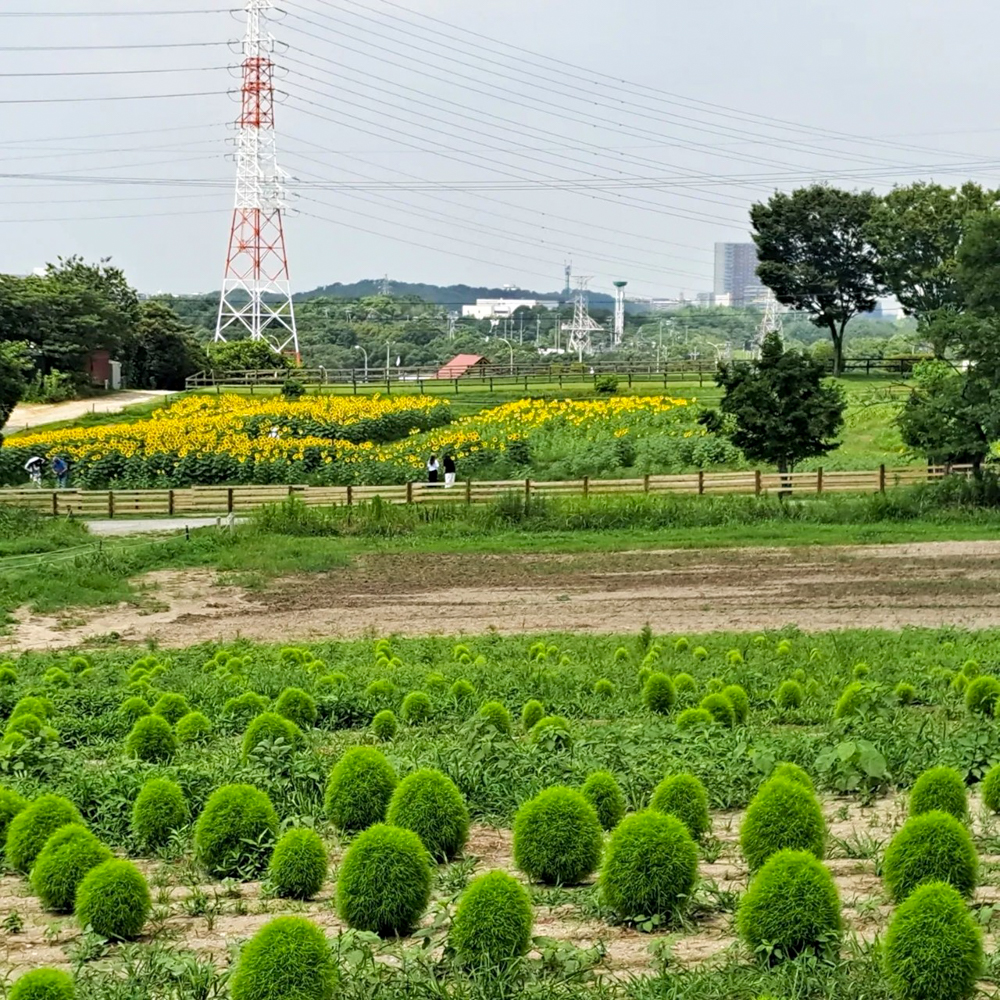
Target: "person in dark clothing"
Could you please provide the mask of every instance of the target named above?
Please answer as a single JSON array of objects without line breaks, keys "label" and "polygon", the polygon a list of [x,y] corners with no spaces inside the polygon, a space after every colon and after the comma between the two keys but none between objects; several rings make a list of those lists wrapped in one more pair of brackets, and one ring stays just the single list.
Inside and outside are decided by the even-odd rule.
[{"label": "person in dark clothing", "polygon": [[426,465],[428,484],[432,486],[437,486],[439,482],[439,465],[435,455],[431,455]]},{"label": "person in dark clothing", "polygon": [[65,459],[58,455],[52,459],[52,470],[56,478],[58,488],[63,489],[68,486],[69,468],[68,464]]},{"label": "person in dark clothing", "polygon": [[456,480],[456,463],[452,453],[445,453],[443,460],[443,466],[445,477],[445,488],[452,488]]}]

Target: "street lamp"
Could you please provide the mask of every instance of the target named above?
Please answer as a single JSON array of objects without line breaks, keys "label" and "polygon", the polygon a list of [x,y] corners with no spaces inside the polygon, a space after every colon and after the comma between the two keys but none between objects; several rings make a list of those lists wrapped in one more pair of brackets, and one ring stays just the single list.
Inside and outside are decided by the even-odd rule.
[{"label": "street lamp", "polygon": [[508,346],[510,353],[510,373],[513,375],[514,372],[513,347],[510,341],[502,337],[495,338],[504,343]]},{"label": "street lamp", "polygon": [[360,345],[355,345],[353,349],[361,350],[364,356],[364,380],[367,384],[368,378],[368,352]]}]

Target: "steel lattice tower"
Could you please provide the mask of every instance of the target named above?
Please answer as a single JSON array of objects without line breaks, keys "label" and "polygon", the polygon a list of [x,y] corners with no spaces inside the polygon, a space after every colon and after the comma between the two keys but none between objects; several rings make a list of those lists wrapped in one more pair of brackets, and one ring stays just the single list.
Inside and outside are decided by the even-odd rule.
[{"label": "steel lattice tower", "polygon": [[625,289],[627,285],[627,281],[614,281],[615,293],[615,302],[613,344],[614,347],[620,347],[623,343],[625,323]]},{"label": "steel lattice tower", "polygon": [[245,0],[247,27],[244,43],[242,99],[238,139],[236,197],[215,339],[220,342],[236,334],[268,342],[276,353],[293,352],[298,360],[299,349],[291,291],[283,222],[285,173],[278,166],[275,131],[274,68],[273,60],[274,40],[266,27],[266,13],[273,5],[273,0]]},{"label": "steel lattice tower", "polygon": [[577,352],[581,363],[584,355],[593,353],[592,333],[602,332],[602,327],[589,315],[588,294],[587,289],[590,278],[585,276],[578,276],[576,292],[574,302],[574,316],[570,325],[563,324],[563,330],[569,333],[567,348],[570,352]]}]

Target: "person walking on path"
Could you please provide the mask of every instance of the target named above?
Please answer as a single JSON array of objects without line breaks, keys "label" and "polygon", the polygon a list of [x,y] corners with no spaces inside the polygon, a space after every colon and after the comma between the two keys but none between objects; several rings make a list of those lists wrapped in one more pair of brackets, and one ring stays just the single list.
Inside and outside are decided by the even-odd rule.
[{"label": "person walking on path", "polygon": [[452,453],[445,453],[443,460],[443,465],[445,477],[445,488],[451,488],[455,485],[456,477],[456,463]]},{"label": "person walking on path", "polygon": [[429,486],[437,486],[439,482],[439,465],[435,455],[431,455],[426,465],[427,473],[427,478]]},{"label": "person walking on path", "polygon": [[57,488],[62,489],[67,488],[68,484],[69,468],[65,459],[58,455],[52,459],[52,469],[57,481]]}]

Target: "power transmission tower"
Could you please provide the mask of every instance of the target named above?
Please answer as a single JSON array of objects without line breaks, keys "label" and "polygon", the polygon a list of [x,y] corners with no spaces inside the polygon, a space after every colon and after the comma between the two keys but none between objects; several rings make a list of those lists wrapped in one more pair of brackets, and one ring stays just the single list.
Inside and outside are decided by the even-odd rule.
[{"label": "power transmission tower", "polygon": [[568,298],[572,291],[572,262],[568,261],[565,265],[564,270],[565,277],[564,290],[564,297]]},{"label": "power transmission tower", "polygon": [[593,349],[592,340],[592,333],[602,331],[601,327],[589,314],[587,286],[591,278],[578,275],[576,292],[574,300],[574,316],[571,323],[563,326],[564,332],[568,333],[567,348],[570,352],[576,351],[581,362],[585,353],[592,353]]},{"label": "power transmission tower", "polygon": [[766,337],[773,333],[781,335],[783,326],[779,304],[773,292],[769,290],[765,303],[764,313],[755,335],[752,345],[752,355],[756,358],[760,356],[760,351]]},{"label": "power transmission tower", "polygon": [[612,342],[614,347],[620,347],[623,341],[625,321],[625,289],[627,285],[627,281],[614,281],[615,293],[615,304],[613,338]]},{"label": "power transmission tower", "polygon": [[269,343],[276,353],[292,352],[300,358],[283,225],[285,201],[284,181],[287,175],[278,166],[275,135],[274,66],[271,56],[276,42],[266,27],[266,15],[274,0],[244,0],[247,25],[243,48],[243,80],[238,142],[235,203],[215,337],[218,342],[238,334]]},{"label": "power transmission tower", "polygon": [[387,297],[391,295],[391,286],[388,273],[386,274],[381,282],[380,293],[382,296]]}]

